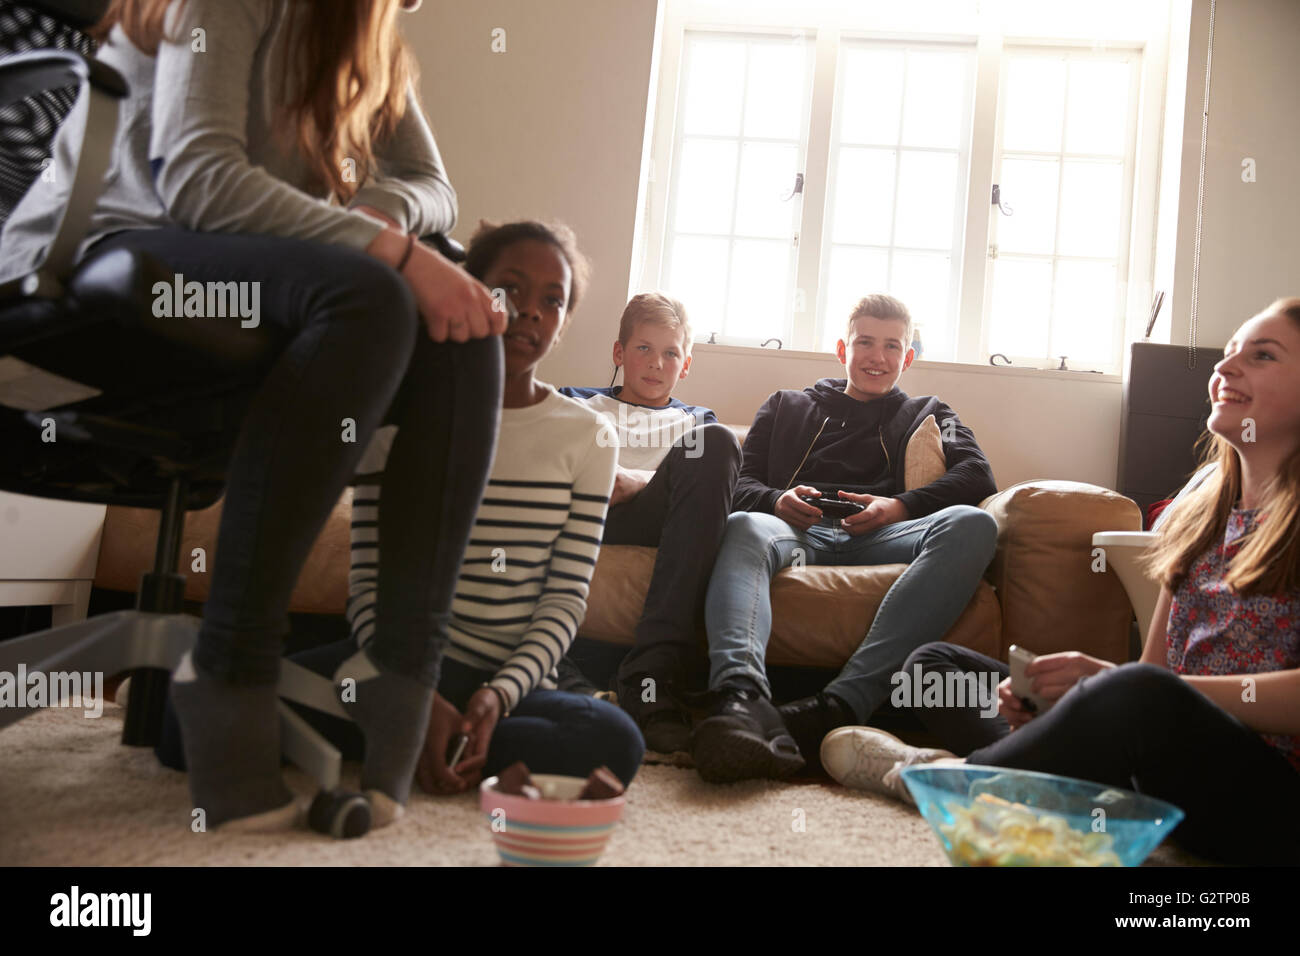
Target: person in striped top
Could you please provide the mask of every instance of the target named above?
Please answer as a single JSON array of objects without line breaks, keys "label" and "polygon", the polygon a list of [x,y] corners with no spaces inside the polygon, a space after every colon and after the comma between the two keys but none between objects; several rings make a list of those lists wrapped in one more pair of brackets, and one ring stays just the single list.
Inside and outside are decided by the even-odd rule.
[{"label": "person in striped top", "polygon": [[[446,629],[448,637],[424,749],[415,774],[423,790],[436,793],[457,793],[520,759],[536,772],[583,776],[604,764],[627,784],[639,766],[645,745],[634,722],[617,707],[602,700],[555,689],[555,667],[570,646],[583,619],[617,464],[618,444],[604,418],[584,402],[568,398],[536,378],[536,367],[563,333],[585,283],[587,266],[569,230],[528,221],[480,227],[468,249],[467,270],[512,303],[516,313],[504,335],[505,383],[495,459],[464,557]],[[354,498],[349,603],[350,641],[298,655],[299,661],[320,671],[369,642],[382,623],[376,616],[377,513],[383,468],[396,429],[382,429],[365,452]],[[447,766],[448,746],[458,732],[470,735],[464,757],[455,767]]]}]

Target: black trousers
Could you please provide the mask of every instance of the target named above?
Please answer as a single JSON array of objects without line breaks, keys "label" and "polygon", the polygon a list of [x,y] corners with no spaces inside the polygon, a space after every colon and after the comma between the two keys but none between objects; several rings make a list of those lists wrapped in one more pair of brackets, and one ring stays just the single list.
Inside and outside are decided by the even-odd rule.
[{"label": "black trousers", "polygon": [[[681,681],[703,649],[703,609],[709,580],[724,531],[742,458],[738,441],[727,426],[712,423],[699,426],[671,448],[652,478],[636,497],[608,508],[602,544],[658,547],[658,552],[642,615],[636,627],[634,645],[624,658],[618,670],[619,699],[630,711],[643,715],[668,705],[668,696],[657,692],[655,705],[640,704],[643,678]],[[568,687],[576,669],[566,657],[560,666],[561,688]]]},{"label": "black trousers", "polygon": [[[120,232],[99,244],[142,249],[188,280],[256,283],[262,321],[275,326],[286,342],[248,407],[229,468],[211,585],[195,655],[195,664],[222,679],[247,684],[275,682],[288,622],[289,598],[312,545],[353,474],[376,428],[384,421],[400,426],[385,472],[379,520],[378,627],[371,655],[385,667],[435,686],[456,577],[491,463],[499,415],[502,378],[502,347],[497,337],[460,344],[430,341],[407,285],[392,268],[355,249],[294,239],[163,229]],[[241,322],[239,316],[209,321]]]},{"label": "black trousers", "polygon": [[[1150,664],[1131,663],[1082,679],[1047,712],[1013,732],[1003,717],[981,717],[978,707],[911,707],[913,716],[940,740],[940,745],[976,764],[1047,772],[1135,790],[1177,805],[1187,814],[1173,834],[1178,843],[1196,854],[1224,863],[1300,865],[1300,773],[1256,732],[1212,702],[1175,673]],[[918,664],[923,672],[1010,672],[1004,663],[955,645],[937,641],[917,649],[903,666],[910,675]]]}]

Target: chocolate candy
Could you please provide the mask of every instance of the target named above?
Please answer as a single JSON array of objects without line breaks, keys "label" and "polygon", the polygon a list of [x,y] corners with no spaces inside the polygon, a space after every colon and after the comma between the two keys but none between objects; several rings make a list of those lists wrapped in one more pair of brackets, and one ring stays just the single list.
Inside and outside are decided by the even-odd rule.
[{"label": "chocolate candy", "polygon": [[[500,773],[497,785],[498,791],[511,795],[522,796],[530,800],[544,799],[540,789],[531,778],[530,771],[524,762],[520,761],[508,767]],[[617,797],[625,791],[620,780],[606,767],[602,766],[592,772],[577,799],[586,800],[602,800]]]},{"label": "chocolate candy", "polygon": [[579,795],[578,799],[589,800],[599,800],[610,799],[621,795],[624,791],[624,787],[619,779],[606,766],[601,766],[593,771],[588,778],[585,786]]},{"label": "chocolate candy", "polygon": [[[535,799],[541,795],[533,785],[528,767],[524,762],[519,761],[506,768],[499,776],[497,787],[500,792],[513,795],[520,795]],[[538,796],[531,796],[524,791],[526,787],[533,790]]]}]

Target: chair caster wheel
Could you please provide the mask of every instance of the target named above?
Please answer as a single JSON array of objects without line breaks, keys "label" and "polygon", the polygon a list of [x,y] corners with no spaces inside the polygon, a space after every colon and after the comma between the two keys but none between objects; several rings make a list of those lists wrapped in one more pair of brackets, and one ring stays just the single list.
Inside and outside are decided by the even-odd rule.
[{"label": "chair caster wheel", "polygon": [[364,836],[371,828],[371,811],[369,803],[362,794],[341,790],[321,790],[314,797],[308,815],[308,824],[312,830],[339,839],[350,839]]}]

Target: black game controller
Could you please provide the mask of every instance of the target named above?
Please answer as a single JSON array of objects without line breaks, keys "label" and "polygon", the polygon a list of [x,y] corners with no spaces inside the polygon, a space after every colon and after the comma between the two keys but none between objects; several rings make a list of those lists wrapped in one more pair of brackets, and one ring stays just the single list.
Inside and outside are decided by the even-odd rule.
[{"label": "black game controller", "polygon": [[848,500],[831,497],[818,497],[800,494],[799,499],[804,502],[820,509],[825,516],[835,518],[846,518],[861,512],[865,506]]}]

